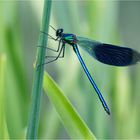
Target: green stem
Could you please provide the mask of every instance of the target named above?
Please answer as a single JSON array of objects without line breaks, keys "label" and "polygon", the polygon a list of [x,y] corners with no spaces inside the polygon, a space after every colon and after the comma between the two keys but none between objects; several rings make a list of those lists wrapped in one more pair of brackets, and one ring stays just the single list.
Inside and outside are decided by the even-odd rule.
[{"label": "green stem", "polygon": [[[31,108],[31,112],[30,114],[28,126],[26,138],[29,139],[37,139],[38,130],[39,122],[40,106],[41,102],[42,90],[43,79],[44,71],[44,67],[43,65],[36,69],[35,68],[34,75],[33,83],[32,94]],[[48,33],[49,25],[50,16],[51,8],[51,0],[44,0],[44,4],[43,15],[41,31]],[[37,65],[44,63],[45,59],[45,55],[46,49],[42,47],[38,47],[37,54]],[[47,46],[47,41],[48,39],[45,34],[40,33],[39,38],[38,45],[41,46]]]},{"label": "green stem", "polygon": [[8,129],[7,129],[6,114],[6,110],[5,108],[6,104],[5,100],[6,96],[5,92],[6,94],[5,89],[5,83],[6,71],[5,67],[6,69],[6,55],[4,54],[1,55],[0,53],[0,139],[9,139]]}]

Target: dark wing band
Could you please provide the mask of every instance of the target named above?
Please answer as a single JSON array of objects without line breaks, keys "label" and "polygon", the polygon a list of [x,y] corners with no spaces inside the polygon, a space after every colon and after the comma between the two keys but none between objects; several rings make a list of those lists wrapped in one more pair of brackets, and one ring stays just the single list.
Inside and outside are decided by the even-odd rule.
[{"label": "dark wing band", "polygon": [[130,48],[121,47],[113,45],[107,44],[99,44],[92,48],[94,52],[95,58],[99,61],[106,64],[110,65],[119,66],[126,66],[136,64],[139,60],[140,62],[140,53],[139,53],[136,51]]}]

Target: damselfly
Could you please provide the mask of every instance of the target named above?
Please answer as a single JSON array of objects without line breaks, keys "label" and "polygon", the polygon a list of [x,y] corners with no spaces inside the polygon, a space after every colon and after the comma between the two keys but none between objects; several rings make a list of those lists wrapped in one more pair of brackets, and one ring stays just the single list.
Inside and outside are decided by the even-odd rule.
[{"label": "damselfly", "polygon": [[105,110],[109,115],[110,113],[110,112],[109,108],[100,91],[97,86],[88,70],[88,69],[83,60],[80,53],[78,48],[79,46],[85,50],[87,52],[93,57],[99,61],[106,64],[116,66],[126,66],[135,64],[140,61],[140,53],[130,48],[117,46],[115,45],[107,44],[96,41],[86,38],[77,36],[73,34],[68,33],[64,33],[64,30],[61,28],[57,29],[57,30],[51,26],[55,31],[56,33],[56,38],[53,37],[46,33],[42,31],[40,32],[45,34],[50,37],[49,38],[59,42],[59,44],[57,50],[51,49],[53,48],[47,48],[53,51],[58,52],[58,55],[56,56],[46,56],[46,58],[51,57],[49,58],[53,58],[53,59],[49,61],[39,65],[39,66],[47,64],[57,60],[59,58],[63,58],[65,53],[65,45],[68,44],[72,47],[78,58],[89,80],[96,92]]}]

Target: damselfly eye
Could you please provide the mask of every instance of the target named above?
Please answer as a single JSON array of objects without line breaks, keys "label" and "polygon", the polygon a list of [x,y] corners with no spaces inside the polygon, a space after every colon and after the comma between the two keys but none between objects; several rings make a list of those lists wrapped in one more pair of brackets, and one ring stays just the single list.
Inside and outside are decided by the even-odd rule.
[{"label": "damselfly eye", "polygon": [[61,28],[56,31],[56,36],[61,36],[63,32],[63,29]]}]

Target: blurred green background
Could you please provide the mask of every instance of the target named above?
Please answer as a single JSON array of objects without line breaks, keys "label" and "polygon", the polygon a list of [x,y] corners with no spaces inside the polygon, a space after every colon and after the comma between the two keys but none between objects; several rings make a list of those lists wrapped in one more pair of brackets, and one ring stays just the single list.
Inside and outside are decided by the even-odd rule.
[{"label": "blurred green background", "polygon": [[[140,104],[140,89],[139,85],[140,81],[140,65],[120,68],[109,66],[98,62],[82,50],[80,48],[80,51],[93,77],[106,100],[111,110],[111,116],[108,116],[103,109],[99,100],[80,65],[76,56],[72,48],[67,45],[66,50],[65,58],[57,61],[46,66],[46,70],[54,79],[68,97],[88,126],[98,139],[103,139],[107,138],[114,139],[118,138],[121,139],[140,139],[140,112],[139,108]],[[29,113],[29,107],[31,99],[31,95],[33,72],[33,64],[35,60],[39,33],[42,16],[43,5],[43,1],[0,1],[0,123],[1,127],[0,134],[0,138],[25,138],[25,134],[27,129],[27,124]],[[140,1],[103,1],[82,1],[78,0],[70,1],[52,1],[52,11],[50,24],[56,28],[63,27],[65,32],[72,33],[81,36],[108,43],[130,47],[140,52],[140,15]],[[43,96],[40,119],[39,138],[48,138],[55,139],[70,138],[60,120],[58,115],[46,95]],[[49,40],[49,46],[54,48],[59,44],[51,40]],[[50,34],[55,35],[54,31],[50,28]]]}]

